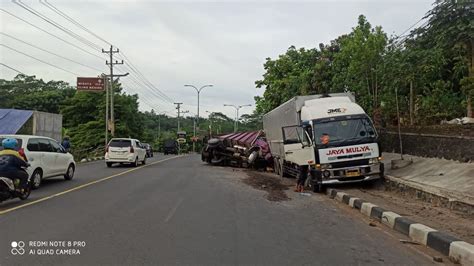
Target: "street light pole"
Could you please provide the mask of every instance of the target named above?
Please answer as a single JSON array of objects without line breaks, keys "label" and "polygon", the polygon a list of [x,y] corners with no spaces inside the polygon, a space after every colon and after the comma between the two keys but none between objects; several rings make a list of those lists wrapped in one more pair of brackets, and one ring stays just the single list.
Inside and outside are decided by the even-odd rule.
[{"label": "street light pole", "polygon": [[239,111],[239,109],[241,109],[243,107],[251,106],[251,104],[241,105],[235,106],[237,105],[224,104],[224,106],[231,107],[235,108],[236,112],[236,116],[234,124],[234,133],[237,132],[238,128]]},{"label": "street light pole", "polygon": [[201,94],[202,89],[206,88],[207,87],[211,87],[215,86],[211,84],[205,85],[198,89],[196,86],[192,85],[191,85],[187,84],[189,85],[184,85],[184,87],[190,87],[195,89],[198,95],[198,99],[197,116],[197,124],[199,128],[199,97],[200,99],[199,95]]},{"label": "street light pole", "polygon": [[207,87],[213,87],[213,85],[212,84],[208,84],[203,86],[198,89],[196,86],[192,85],[183,85],[186,87],[191,87],[195,89],[197,93],[197,117],[195,117],[193,125],[193,152],[195,152],[195,145],[196,131],[196,127],[200,128],[199,127],[199,119],[200,97],[200,93],[202,90],[203,89]]}]

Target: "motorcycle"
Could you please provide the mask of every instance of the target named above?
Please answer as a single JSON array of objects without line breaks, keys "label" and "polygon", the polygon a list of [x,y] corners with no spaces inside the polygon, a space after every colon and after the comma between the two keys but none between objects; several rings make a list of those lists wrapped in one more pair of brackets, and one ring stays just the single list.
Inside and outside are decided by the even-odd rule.
[{"label": "motorcycle", "polygon": [[[0,203],[7,200],[11,199],[18,198],[22,200],[26,200],[29,196],[31,192],[31,187],[30,178],[28,178],[26,188],[22,191],[18,191],[17,188],[20,184],[20,180],[16,178],[12,179],[7,177],[2,177],[0,172]],[[25,171],[25,168],[21,170]]]}]

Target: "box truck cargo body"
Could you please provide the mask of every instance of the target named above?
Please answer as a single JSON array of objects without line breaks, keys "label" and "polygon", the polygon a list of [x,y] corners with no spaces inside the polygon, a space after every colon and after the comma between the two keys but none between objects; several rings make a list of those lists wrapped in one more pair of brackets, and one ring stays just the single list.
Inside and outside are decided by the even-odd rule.
[{"label": "box truck cargo body", "polygon": [[380,178],[383,174],[383,165],[380,161],[381,157],[377,134],[371,120],[360,106],[356,104],[354,95],[350,93],[335,93],[337,94],[321,95],[296,96],[263,116],[263,126],[274,158],[275,172],[281,175],[297,176],[302,171],[311,171],[311,184],[315,190],[321,189],[323,185],[338,183],[344,183],[366,181]]}]

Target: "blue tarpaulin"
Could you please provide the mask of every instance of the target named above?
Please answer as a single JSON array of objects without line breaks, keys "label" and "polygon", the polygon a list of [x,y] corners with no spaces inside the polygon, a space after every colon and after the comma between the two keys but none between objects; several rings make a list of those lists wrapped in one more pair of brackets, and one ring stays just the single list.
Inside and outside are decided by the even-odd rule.
[{"label": "blue tarpaulin", "polygon": [[0,134],[16,134],[27,121],[33,115],[33,111],[24,110],[8,109],[0,109]]}]

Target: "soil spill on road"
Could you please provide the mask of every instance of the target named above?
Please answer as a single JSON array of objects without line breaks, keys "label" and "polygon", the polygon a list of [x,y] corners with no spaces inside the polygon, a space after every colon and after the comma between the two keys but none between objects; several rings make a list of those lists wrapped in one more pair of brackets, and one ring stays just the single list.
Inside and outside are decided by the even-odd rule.
[{"label": "soil spill on road", "polygon": [[266,191],[268,193],[266,198],[271,201],[284,201],[291,199],[287,195],[285,191],[290,187],[290,185],[284,184],[278,179],[266,173],[251,171],[245,171],[247,177],[243,179],[243,182],[257,189]]}]

